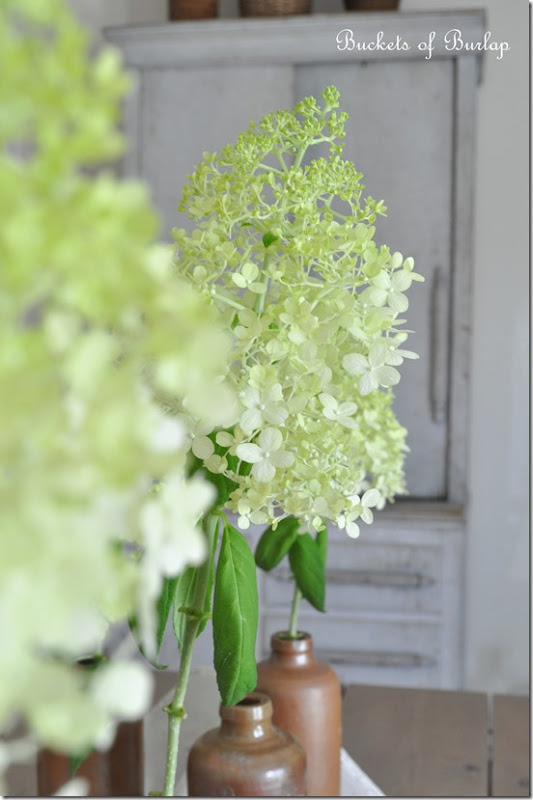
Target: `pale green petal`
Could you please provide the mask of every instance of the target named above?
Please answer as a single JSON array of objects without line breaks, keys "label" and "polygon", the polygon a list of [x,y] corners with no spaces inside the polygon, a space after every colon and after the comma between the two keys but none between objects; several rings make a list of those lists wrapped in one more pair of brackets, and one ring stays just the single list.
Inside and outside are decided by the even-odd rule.
[{"label": "pale green petal", "polygon": [[373,372],[368,372],[361,376],[359,383],[359,389],[362,395],[366,395],[375,390],[379,387],[379,383],[377,378]]},{"label": "pale green petal", "polygon": [[214,444],[208,437],[204,436],[202,437],[194,437],[193,439],[191,448],[194,455],[198,458],[203,460],[208,458],[214,453]]},{"label": "pale green petal", "polygon": [[368,361],[363,355],[356,353],[352,353],[343,358],[342,364],[346,371],[353,375],[360,375],[368,369]]},{"label": "pale green petal", "polygon": [[388,273],[384,270],[373,277],[371,282],[373,287],[374,287],[388,291],[391,286],[391,279]]},{"label": "pale green petal", "polygon": [[112,715],[125,720],[133,720],[142,716],[148,709],[151,701],[154,684],[153,677],[149,670],[141,663],[137,661],[121,662],[110,662],[100,669],[96,671],[90,685],[90,693],[99,705]]},{"label": "pale green petal", "polygon": [[285,451],[277,450],[270,457],[270,462],[276,467],[286,467],[291,466],[294,462],[294,457],[292,454]]},{"label": "pale green petal", "polygon": [[363,506],[369,507],[373,507],[377,505],[381,499],[381,494],[378,489],[373,488],[366,491],[361,498],[361,502]]},{"label": "pale green petal", "polygon": [[251,513],[250,520],[253,524],[258,525],[263,525],[269,522],[269,516],[267,513],[260,511],[256,511]]},{"label": "pale green petal", "polygon": [[268,427],[259,435],[259,444],[264,452],[271,453],[281,447],[283,441],[283,437],[280,431],[276,428]]},{"label": "pale green petal", "polygon": [[263,418],[261,411],[257,408],[250,408],[242,414],[239,423],[244,433],[248,434],[260,427]]},{"label": "pale green petal", "polygon": [[319,393],[319,399],[323,406],[325,410],[332,411],[336,411],[338,407],[337,400],[331,395],[327,393]]},{"label": "pale green petal", "polygon": [[403,358],[400,352],[402,351],[397,351],[390,349],[386,359],[386,362],[388,365],[397,366],[401,365],[403,362]]},{"label": "pale green petal", "polygon": [[378,367],[384,364],[387,357],[389,345],[385,340],[381,339],[380,341],[376,341],[372,346],[369,352],[368,360],[371,367],[374,368]]},{"label": "pale green petal", "polygon": [[264,284],[255,282],[248,285],[248,289],[252,292],[256,294],[263,294],[265,293],[267,288]]},{"label": "pale green petal", "polygon": [[251,387],[247,387],[242,394],[242,399],[243,403],[247,408],[251,408],[260,404],[261,400],[259,391],[255,388]]},{"label": "pale green petal", "polygon": [[223,473],[228,468],[228,464],[227,459],[216,454],[214,454],[205,460],[205,465],[208,470],[213,473],[218,474]]},{"label": "pale green petal", "polygon": [[281,425],[286,420],[288,415],[288,411],[281,406],[275,405],[271,403],[264,408],[263,414],[266,420],[273,425]]},{"label": "pale green petal", "polygon": [[412,351],[402,349],[398,349],[396,352],[403,358],[414,359],[418,359],[420,355]]},{"label": "pale green petal", "polygon": [[354,414],[357,410],[357,404],[352,402],[344,402],[340,404],[338,411],[344,416],[350,416]]},{"label": "pale green petal", "polygon": [[216,441],[220,446],[225,447],[231,447],[235,440],[232,435],[225,431],[219,431],[216,435]]},{"label": "pale green petal", "polygon": [[346,533],[352,538],[356,538],[360,535],[360,530],[358,524],[352,521],[348,521],[345,527]]},{"label": "pale green petal", "polygon": [[372,523],[373,519],[373,514],[370,508],[364,508],[361,513],[361,518],[365,523],[370,524]]},{"label": "pale green petal", "polygon": [[408,308],[409,304],[408,298],[404,294],[397,292],[391,292],[388,297],[388,304],[391,309],[397,313],[401,313],[405,312]]},{"label": "pale green petal", "polygon": [[266,483],[270,482],[275,476],[275,468],[270,462],[264,459],[257,463],[256,462],[252,468],[252,474],[258,482]]},{"label": "pale green petal", "polygon": [[244,443],[237,446],[236,451],[236,455],[242,460],[248,463],[256,464],[257,463],[264,459],[264,451],[256,445],[252,443]]},{"label": "pale green petal", "polygon": [[276,403],[283,400],[283,393],[282,389],[281,384],[277,383],[265,390],[264,397],[267,402],[272,402]]},{"label": "pale green petal", "polygon": [[351,417],[344,417],[340,416],[336,418],[338,422],[345,427],[351,429],[355,429],[360,426],[357,421]]},{"label": "pale green petal", "polygon": [[243,265],[242,269],[242,273],[246,279],[246,281],[254,281],[258,275],[259,271],[257,265],[252,262],[248,262]]},{"label": "pale green petal", "polygon": [[392,256],[390,265],[392,269],[396,269],[402,265],[403,257],[400,251],[395,251]]},{"label": "pale green petal", "polygon": [[64,784],[54,793],[53,797],[86,797],[89,793],[89,782],[86,778],[80,777],[71,778],[71,779]]},{"label": "pale green petal", "polygon": [[373,373],[376,379],[379,383],[379,385],[387,387],[395,385],[399,382],[401,375],[393,366],[382,366],[375,369]]},{"label": "pale green petal", "polygon": [[388,295],[388,290],[376,287],[370,287],[363,292],[361,297],[363,301],[376,306],[381,307],[386,303]]},{"label": "pale green petal", "polygon": [[410,288],[413,279],[411,274],[407,271],[399,271],[393,275],[391,279],[391,283],[392,289],[396,292],[403,292]]},{"label": "pale green petal", "polygon": [[240,288],[242,288],[246,287],[246,280],[242,274],[238,273],[232,273],[232,279],[235,284]]}]

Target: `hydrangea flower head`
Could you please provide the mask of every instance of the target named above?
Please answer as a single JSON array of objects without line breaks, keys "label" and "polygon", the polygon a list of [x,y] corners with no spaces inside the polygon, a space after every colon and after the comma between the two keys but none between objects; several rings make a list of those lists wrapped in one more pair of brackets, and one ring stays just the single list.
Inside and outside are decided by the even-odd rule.
[{"label": "hydrangea flower head", "polygon": [[[63,1],[6,0],[0,6],[0,159],[1,261],[0,368],[4,424],[0,438],[0,544],[0,732],[21,717],[38,743],[75,754],[94,743],[109,744],[109,723],[141,714],[150,700],[152,677],[142,664],[115,663],[90,676],[76,667],[76,660],[99,651],[109,622],[138,615],[144,647],[153,652],[157,601],[164,578],[204,559],[205,543],[196,523],[213,501],[212,486],[186,475],[186,451],[190,437],[184,411],[193,406],[205,432],[235,422],[233,393],[221,382],[231,341],[216,328],[214,309],[172,271],[170,249],[153,244],[157,223],[141,184],[117,180],[105,169],[92,176],[90,168],[119,156],[123,142],[117,128],[121,99],[127,86],[116,52],[106,51],[90,62],[86,38]],[[12,745],[0,750],[0,774],[9,758],[28,750]],[[181,419],[166,413],[176,403],[184,415]]]},{"label": "hydrangea flower head", "polygon": [[364,195],[362,176],[351,162],[341,159],[346,114],[338,111],[340,93],[331,86],[322,95],[322,106],[312,97],[305,98],[292,109],[268,114],[215,155],[206,153],[184,189],[180,206],[195,224],[194,230],[174,229],[177,272],[195,285],[222,315],[233,336],[232,366],[227,376],[241,399],[240,421],[229,431],[220,432],[216,440],[218,458],[227,463],[221,472],[236,485],[226,505],[239,516],[239,525],[270,523],[292,514],[315,530],[326,517],[355,535],[357,517],[371,521],[371,507],[380,507],[405,489],[403,465],[406,432],[392,412],[392,387],[399,381],[402,359],[418,357],[401,347],[407,336],[398,317],[409,306],[404,292],[421,277],[413,271],[414,260],[375,242],[375,221],[385,210],[384,204]]}]

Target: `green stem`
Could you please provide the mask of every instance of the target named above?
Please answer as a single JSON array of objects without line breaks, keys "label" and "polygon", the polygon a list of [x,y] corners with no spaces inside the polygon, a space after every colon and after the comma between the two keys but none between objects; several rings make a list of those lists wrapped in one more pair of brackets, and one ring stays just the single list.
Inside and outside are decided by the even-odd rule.
[{"label": "green stem", "polygon": [[269,280],[268,274],[266,273],[266,269],[271,259],[271,253],[267,252],[264,257],[263,263],[263,267],[261,275],[261,282],[265,287],[265,291],[257,296],[254,306],[254,312],[260,317],[264,309]]},{"label": "green stem", "polygon": [[303,159],[304,156],[308,148],[308,144],[300,149],[297,155],[293,164],[293,168],[299,168]]},{"label": "green stem", "polygon": [[174,796],[174,791],[178,758],[179,737],[181,724],[186,715],[183,705],[185,698],[190,673],[192,657],[199,626],[202,620],[201,612],[205,609],[206,594],[209,581],[209,576],[214,556],[214,536],[218,520],[217,516],[210,514],[207,518],[206,524],[209,552],[209,557],[198,569],[198,576],[192,606],[200,613],[188,616],[185,626],[180,664],[175,692],[171,704],[164,709],[169,715],[167,745],[166,768],[162,796]]},{"label": "green stem", "polygon": [[298,633],[297,629],[298,623],[298,617],[300,602],[302,598],[302,595],[296,584],[295,585],[290,615],[289,632],[289,638],[294,639],[298,638]]},{"label": "green stem", "polygon": [[214,299],[224,303],[227,305],[240,311],[245,310],[246,306],[233,299],[220,294],[216,290],[212,289],[211,293]]}]

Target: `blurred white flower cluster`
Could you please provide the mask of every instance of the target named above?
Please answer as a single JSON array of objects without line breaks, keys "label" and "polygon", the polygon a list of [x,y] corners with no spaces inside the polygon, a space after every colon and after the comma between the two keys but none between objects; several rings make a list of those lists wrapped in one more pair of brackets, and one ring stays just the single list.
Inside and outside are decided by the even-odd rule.
[{"label": "blurred white flower cluster", "polygon": [[[402,347],[407,337],[399,315],[409,308],[405,292],[413,282],[424,279],[413,270],[414,261],[375,243],[375,219],[385,211],[383,204],[363,195],[362,174],[340,156],[346,114],[337,112],[339,93],[333,86],[324,91],[322,108],[312,96],[299,102],[294,110],[269,113],[216,155],[206,153],[184,189],[180,207],[197,224],[192,233],[174,228],[177,271],[200,289],[223,314],[234,339],[233,362],[230,377],[243,405],[239,422],[232,430],[219,432],[211,446],[195,452],[208,469],[231,481],[232,491],[227,506],[239,515],[239,527],[275,522],[290,514],[301,519],[308,528],[319,530],[323,517],[334,521],[351,536],[358,536],[357,518],[371,522],[372,511],[405,490],[403,470],[406,432],[392,411],[392,387],[399,382],[402,360],[418,356]],[[312,157],[318,144],[319,154],[329,147],[329,157]]]},{"label": "blurred white flower cluster", "polygon": [[[204,559],[206,546],[197,522],[213,501],[213,489],[198,477],[188,480],[185,465],[188,435],[185,424],[165,414],[167,403],[194,408],[206,431],[235,421],[234,395],[222,382],[230,344],[214,325],[214,313],[193,289],[174,275],[168,248],[152,245],[158,225],[143,188],[102,171],[91,177],[88,169],[116,158],[123,144],[117,129],[126,80],[116,55],[108,50],[90,64],[85,36],[61,0],[4,0],[0,9],[0,306],[0,377],[2,405],[0,492],[0,733],[22,717],[39,743],[74,754],[92,744],[109,745],[114,720],[140,716],[150,700],[150,678],[141,663],[109,662],[93,673],[76,667],[76,659],[98,652],[109,622],[136,615],[145,652],[154,653],[155,604],[164,578]],[[0,752],[0,768],[17,748]]]}]

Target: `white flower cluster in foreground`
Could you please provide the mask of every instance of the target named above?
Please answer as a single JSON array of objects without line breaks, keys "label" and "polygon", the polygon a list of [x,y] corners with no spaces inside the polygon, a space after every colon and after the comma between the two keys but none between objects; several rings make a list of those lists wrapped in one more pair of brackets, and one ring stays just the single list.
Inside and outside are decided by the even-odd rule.
[{"label": "white flower cluster in foreground", "polygon": [[[2,409],[0,492],[0,733],[22,716],[37,742],[75,755],[93,743],[109,745],[114,720],[138,717],[150,700],[150,677],[140,663],[110,662],[93,672],[77,668],[76,659],[99,652],[109,622],[136,615],[145,651],[154,653],[155,604],[165,575],[175,575],[205,558],[204,538],[196,523],[213,501],[213,489],[197,477],[189,481],[185,468],[188,432],[182,422],[164,413],[167,396],[193,406],[207,430],[234,422],[234,399],[219,379],[225,371],[229,343],[214,326],[213,312],[193,289],[173,275],[169,250],[152,245],[157,223],[142,188],[102,172],[91,178],[81,169],[116,158],[123,144],[116,128],[126,82],[115,54],[106,51],[90,66],[85,37],[61,1],[5,0],[0,8],[0,212],[1,312],[0,316]],[[15,743],[0,750],[0,772],[7,759],[29,751]]]},{"label": "white flower cluster in foreground", "polygon": [[[399,315],[409,308],[405,290],[422,277],[413,271],[414,261],[375,243],[375,218],[385,210],[382,203],[361,196],[364,188],[353,164],[339,158],[346,114],[336,112],[340,94],[332,86],[323,93],[324,108],[308,97],[293,109],[269,114],[216,155],[206,154],[186,185],[180,207],[197,223],[192,233],[175,228],[177,271],[200,289],[222,313],[234,339],[233,364],[229,376],[242,402],[240,421],[233,429],[219,432],[215,443],[204,440],[202,451],[194,450],[209,469],[235,482],[228,506],[238,514],[241,528],[295,515],[311,528],[320,528],[324,517],[335,521],[352,536],[358,535],[357,518],[371,522],[373,506],[380,508],[405,488],[403,474],[406,432],[391,410],[392,386],[399,382],[402,360],[418,356],[402,347],[407,337]],[[313,145],[330,146],[330,156],[312,159]]]}]

